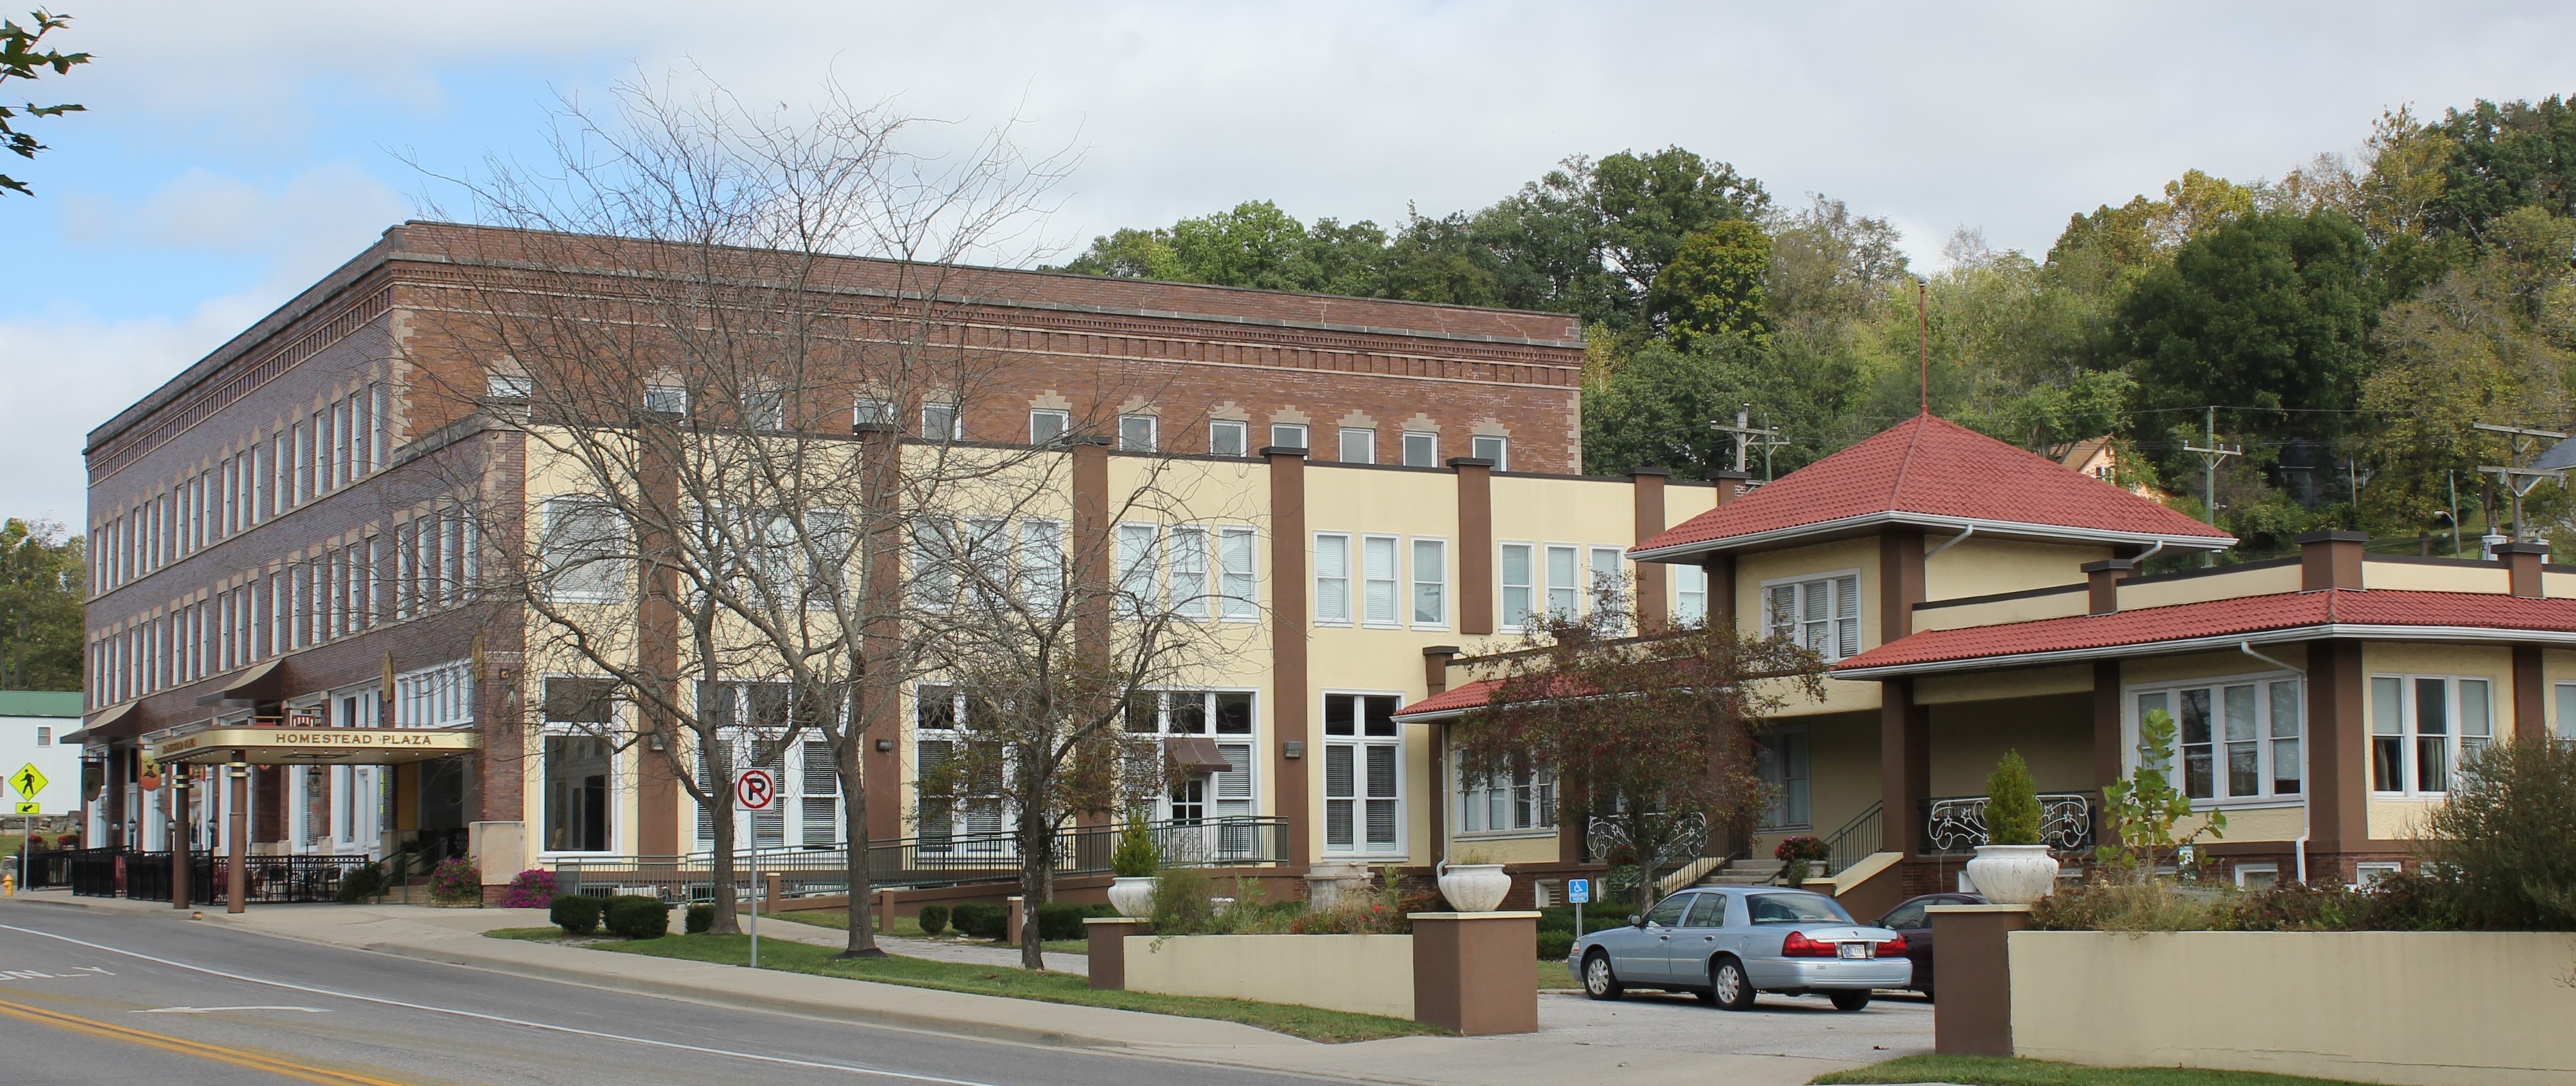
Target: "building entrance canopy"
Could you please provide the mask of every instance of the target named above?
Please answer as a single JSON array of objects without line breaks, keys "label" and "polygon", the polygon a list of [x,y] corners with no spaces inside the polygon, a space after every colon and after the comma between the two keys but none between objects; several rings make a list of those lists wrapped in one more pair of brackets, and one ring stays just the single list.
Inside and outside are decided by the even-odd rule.
[{"label": "building entrance canopy", "polygon": [[148,755],[158,763],[213,764],[237,762],[261,765],[298,764],[351,764],[384,765],[428,760],[475,750],[480,737],[472,731],[452,729],[353,728],[237,725],[175,731],[147,742]]}]

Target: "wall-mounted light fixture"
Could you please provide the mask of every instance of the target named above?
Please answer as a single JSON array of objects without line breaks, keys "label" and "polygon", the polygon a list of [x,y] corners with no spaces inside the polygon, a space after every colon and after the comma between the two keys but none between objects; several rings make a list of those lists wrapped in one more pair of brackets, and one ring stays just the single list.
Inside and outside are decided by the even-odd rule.
[{"label": "wall-mounted light fixture", "polygon": [[1283,745],[1283,754],[1285,758],[1292,760],[1302,759],[1306,744],[1302,741],[1286,741]]}]

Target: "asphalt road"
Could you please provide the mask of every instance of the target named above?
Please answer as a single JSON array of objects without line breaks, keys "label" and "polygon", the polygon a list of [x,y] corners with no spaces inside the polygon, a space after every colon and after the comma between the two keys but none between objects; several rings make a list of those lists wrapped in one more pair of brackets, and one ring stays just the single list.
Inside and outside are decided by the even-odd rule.
[{"label": "asphalt road", "polygon": [[631,1086],[666,1083],[801,1086],[808,1083],[964,1086],[1125,1086],[1179,1080],[1212,1086],[1263,1086],[1337,1081],[1229,1067],[870,1026],[616,992],[284,940],[215,926],[50,907],[0,911],[0,1081],[11,1083],[224,1086],[302,1082],[341,1086],[466,1083]]}]

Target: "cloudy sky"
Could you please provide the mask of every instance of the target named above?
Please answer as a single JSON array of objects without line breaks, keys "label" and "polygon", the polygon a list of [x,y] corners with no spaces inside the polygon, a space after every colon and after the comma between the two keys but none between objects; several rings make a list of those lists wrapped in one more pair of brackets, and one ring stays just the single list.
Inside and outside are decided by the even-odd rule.
[{"label": "cloudy sky", "polygon": [[98,55],[69,78],[0,87],[0,98],[84,102],[91,112],[32,128],[53,150],[0,168],[37,186],[38,199],[0,195],[0,513],[83,521],[83,435],[431,200],[457,206],[407,160],[440,174],[473,170],[486,155],[535,155],[557,94],[594,100],[617,78],[695,68],[752,101],[810,102],[826,79],[969,133],[1018,115],[1023,142],[1079,154],[1045,234],[1066,247],[1118,225],[1149,225],[1267,197],[1301,218],[1396,219],[1410,202],[1430,214],[1487,204],[1567,155],[1678,145],[1733,163],[1791,202],[1818,191],[1898,222],[1918,259],[1934,260],[1953,229],[1978,228],[1995,247],[2043,251],[2072,212],[2123,200],[2193,167],[2235,178],[2276,177],[2319,151],[2351,151],[2380,110],[2576,92],[2576,9],[2535,4],[1725,5],[1711,3],[993,4],[458,0],[436,3],[59,1],[78,18],[59,43]]}]

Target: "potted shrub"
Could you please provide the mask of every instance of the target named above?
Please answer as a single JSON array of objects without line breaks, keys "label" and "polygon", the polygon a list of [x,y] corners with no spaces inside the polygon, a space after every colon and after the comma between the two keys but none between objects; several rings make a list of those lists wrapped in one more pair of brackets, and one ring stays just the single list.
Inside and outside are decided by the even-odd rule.
[{"label": "potted shrub", "polygon": [[1986,784],[1988,793],[1983,818],[1989,843],[1976,847],[1976,856],[1968,862],[1965,869],[1976,890],[1990,902],[1998,904],[2028,904],[2048,895],[2054,888],[2060,866],[2040,840],[2040,811],[2037,796],[2025,762],[2016,751],[2007,751]]},{"label": "potted shrub", "polygon": [[1503,864],[1489,862],[1490,858],[1470,849],[1461,854],[1455,862],[1445,860],[1435,866],[1438,887],[1441,894],[1456,911],[1469,913],[1494,911],[1511,889],[1511,880]]},{"label": "potted shrub", "polygon": [[1108,892],[1109,902],[1122,917],[1143,918],[1153,914],[1155,876],[1162,865],[1160,852],[1149,825],[1141,812],[1130,812],[1112,859],[1113,880]]},{"label": "potted shrub", "polygon": [[1796,836],[1783,839],[1775,849],[1775,858],[1784,861],[1782,884],[1793,887],[1803,887],[1810,875],[1813,864],[1831,860],[1831,847],[1824,840],[1810,836]]}]

